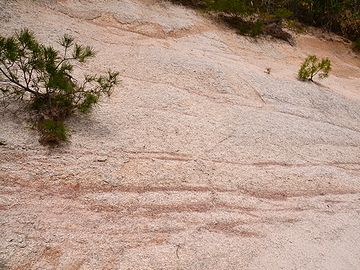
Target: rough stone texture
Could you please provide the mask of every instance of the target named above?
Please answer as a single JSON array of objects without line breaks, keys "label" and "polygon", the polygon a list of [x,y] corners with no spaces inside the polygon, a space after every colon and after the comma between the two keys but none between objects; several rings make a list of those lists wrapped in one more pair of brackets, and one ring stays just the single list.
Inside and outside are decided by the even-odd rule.
[{"label": "rough stone texture", "polygon": [[[1,1],[1,34],[10,34],[22,27],[30,27],[42,41],[53,44],[62,34],[69,33],[83,43],[93,45],[98,52],[96,59],[84,67],[84,72],[102,72],[109,68],[120,70],[122,82],[111,98],[106,100],[88,116],[75,117],[68,123],[72,131],[71,143],[61,148],[48,149],[38,144],[36,131],[32,130],[20,112],[0,112],[0,269],[337,269],[360,269],[360,62],[347,45],[337,39],[328,41],[309,35],[297,36],[297,46],[264,39],[254,42],[203,18],[192,11],[166,3],[124,0],[94,1],[71,0],[55,1]],[[335,66],[332,75],[320,84],[297,82],[296,73],[300,63],[310,53],[330,57]],[[271,68],[271,74],[264,73],[267,67]]]}]

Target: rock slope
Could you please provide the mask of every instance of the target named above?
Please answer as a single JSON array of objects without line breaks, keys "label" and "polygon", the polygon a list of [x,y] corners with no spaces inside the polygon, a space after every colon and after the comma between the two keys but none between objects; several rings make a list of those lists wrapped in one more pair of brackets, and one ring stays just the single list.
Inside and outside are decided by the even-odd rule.
[{"label": "rock slope", "polygon": [[[360,61],[340,38],[334,36],[331,41],[308,35],[296,36],[297,45],[292,47],[285,43],[264,39],[256,41],[242,37],[190,10],[164,2],[145,0],[88,0],[16,1],[0,0],[1,34],[10,34],[23,27],[30,27],[43,42],[54,44],[61,34],[69,33],[79,41],[93,46],[98,53],[96,59],[84,67],[84,72],[102,72],[109,68],[120,71],[122,82],[112,97],[87,116],[76,117],[69,122],[72,132],[71,143],[61,148],[49,149],[38,144],[36,133],[19,111],[1,109],[0,150],[0,269],[360,269]],[[319,84],[299,82],[295,76],[300,63],[310,53],[330,57],[334,65],[333,75]],[[271,68],[271,74],[264,73],[266,68]]]}]

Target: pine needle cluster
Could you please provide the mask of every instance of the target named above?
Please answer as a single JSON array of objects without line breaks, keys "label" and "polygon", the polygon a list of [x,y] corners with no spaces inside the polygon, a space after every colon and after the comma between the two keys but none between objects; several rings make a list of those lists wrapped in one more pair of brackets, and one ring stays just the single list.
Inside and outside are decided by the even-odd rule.
[{"label": "pine needle cluster", "polygon": [[89,46],[84,46],[74,42],[73,38],[66,34],[58,41],[62,48],[62,53],[51,46],[47,46],[39,42],[29,29],[24,29],[10,37],[0,36],[0,96],[5,102],[18,101],[23,101],[28,103],[35,116],[35,123],[41,133],[41,140],[45,143],[58,143],[67,139],[67,134],[64,120],[77,111],[83,113],[89,112],[94,105],[98,103],[100,97],[104,95],[109,96],[118,81],[119,72],[108,71],[107,75],[86,75],[83,79],[75,78],[73,69],[84,63],[95,56],[94,50]]}]

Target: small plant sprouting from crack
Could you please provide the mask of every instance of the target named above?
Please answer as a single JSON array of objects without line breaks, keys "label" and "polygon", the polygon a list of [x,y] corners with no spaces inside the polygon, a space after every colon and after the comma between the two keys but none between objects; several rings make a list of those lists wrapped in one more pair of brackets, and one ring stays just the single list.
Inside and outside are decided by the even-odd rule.
[{"label": "small plant sprouting from crack", "polygon": [[328,58],[324,58],[320,60],[317,56],[313,55],[309,55],[305,60],[301,66],[298,72],[298,78],[303,81],[307,80],[313,82],[314,76],[318,75],[320,79],[322,79],[328,77],[331,70],[332,69],[331,62]]}]

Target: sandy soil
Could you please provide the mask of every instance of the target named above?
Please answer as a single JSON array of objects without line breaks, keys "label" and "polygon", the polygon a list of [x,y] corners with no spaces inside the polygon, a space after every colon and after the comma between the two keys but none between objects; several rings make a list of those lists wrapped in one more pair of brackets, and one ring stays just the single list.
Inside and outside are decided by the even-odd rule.
[{"label": "sandy soil", "polygon": [[[71,143],[61,148],[49,149],[39,145],[36,134],[19,111],[1,112],[0,139],[5,145],[0,145],[0,269],[325,269],[360,269],[360,61],[339,37],[331,41],[308,35],[297,36],[297,46],[265,39],[254,41],[237,35],[184,8],[154,1],[107,0],[17,1],[0,0],[0,33],[7,34],[26,26],[30,27],[42,41],[53,44],[62,34],[69,33],[85,44],[91,44],[98,52],[96,60],[83,67],[85,72],[102,72],[110,68],[120,71],[122,82],[113,95],[90,115],[76,117],[68,123],[72,131]],[[334,64],[333,74],[319,85],[297,81],[296,75],[300,62],[310,53],[330,57]],[[271,68],[270,76],[264,72],[267,67]]]}]

